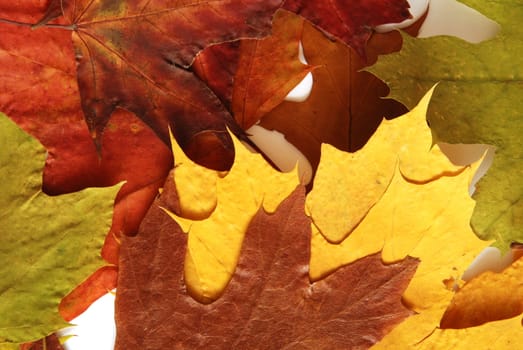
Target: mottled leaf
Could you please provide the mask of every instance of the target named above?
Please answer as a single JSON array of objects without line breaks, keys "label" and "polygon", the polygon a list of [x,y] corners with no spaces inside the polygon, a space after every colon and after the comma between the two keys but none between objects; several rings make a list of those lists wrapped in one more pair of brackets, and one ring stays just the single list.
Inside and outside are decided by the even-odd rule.
[{"label": "mottled leaf", "polygon": [[[261,156],[250,151],[234,137],[236,153],[235,163],[227,174],[219,174],[189,161],[182,155],[179,147],[174,146],[176,165],[174,176],[177,191],[180,195],[180,209],[169,213],[189,235],[187,259],[185,265],[185,277],[189,288],[200,301],[208,302],[217,298],[222,292],[231,277],[238,259],[242,240],[249,223],[262,206],[269,213],[274,212],[279,204],[295,189],[299,182],[296,172],[282,173],[271,167]],[[205,191],[205,196],[197,195]]]},{"label": "mottled leaf", "polygon": [[[267,34],[270,28],[272,14],[281,5],[281,0],[259,1],[245,1],[225,0],[212,2],[196,0],[182,2],[178,0],[141,2],[137,1],[118,2],[103,0],[99,1],[76,1],[74,6],[65,7],[64,15],[68,22],[74,25],[73,39],[78,65],[78,79],[86,121],[95,139],[99,141],[112,112],[117,107],[132,111],[153,129],[165,143],[169,142],[167,126],[171,126],[178,141],[184,148],[194,143],[203,148],[220,152],[220,162],[208,165],[220,170],[229,169],[233,159],[232,143],[226,130],[226,125],[238,134],[242,134],[230,115],[219,100],[208,87],[187,70],[197,53],[209,45],[242,37],[259,37]],[[200,137],[201,131],[212,131],[214,138]]]},{"label": "mottled leaf", "polygon": [[[392,177],[385,191],[368,211],[346,239],[338,244],[330,244],[319,231],[313,211],[310,274],[314,280],[326,275],[341,265],[355,261],[367,255],[381,252],[382,259],[387,263],[395,262],[408,256],[420,258],[420,266],[402,297],[404,301],[417,314],[407,319],[395,328],[377,344],[377,348],[400,349],[419,343],[431,335],[438,326],[442,315],[453,296],[452,286],[447,287],[446,280],[459,280],[461,275],[479,252],[490,243],[481,240],[472,232],[469,222],[474,205],[468,191],[473,169],[466,167],[454,167],[436,145],[431,150],[431,135],[425,121],[425,112],[431,94],[427,94],[418,107],[404,116],[388,121],[384,121],[375,135],[364,148],[353,154],[330,148],[322,160],[327,166],[348,163],[349,170],[331,172],[330,177],[318,175],[331,182],[313,183],[313,190],[317,199],[324,197],[323,205],[328,208],[323,213],[334,221],[350,212],[352,202],[341,195],[348,184],[344,179],[353,168],[358,169],[369,163],[369,159],[358,154],[373,153],[365,148],[379,146],[380,138],[384,149],[396,145],[396,152],[369,155],[377,164],[384,163],[390,170],[389,157],[393,159]],[[372,174],[351,183],[359,190],[348,190],[354,194],[353,202],[358,202],[360,197],[366,197],[366,191],[375,186],[376,176]],[[418,178],[418,172],[410,173],[413,165],[419,165],[420,170],[431,169],[433,174],[422,171],[423,178]],[[337,196],[344,198],[338,203],[329,203]],[[317,208],[322,209],[321,204],[317,202]],[[340,188],[335,187],[336,182],[340,184]]]},{"label": "mottled leaf", "polygon": [[[172,165],[172,157],[169,150],[146,125],[129,113],[122,110],[115,112],[106,130],[100,158],[85,125],[76,79],[73,50],[69,32],[42,28],[36,30],[0,23],[1,30],[0,41],[0,110],[5,112],[25,130],[36,137],[48,151],[43,178],[43,189],[45,193],[56,195],[80,190],[87,187],[110,186],[122,181],[127,181],[117,196],[112,228],[107,237],[103,255],[109,263],[118,264],[118,237],[123,234],[134,234]],[[25,0],[19,3],[20,8],[13,6],[0,7],[0,17],[8,17],[27,22],[35,21],[45,10],[39,2]],[[80,296],[77,300],[89,300],[107,293],[103,290],[89,290],[89,295]],[[28,12],[19,14],[22,7]],[[85,305],[76,310],[77,315]]]}]

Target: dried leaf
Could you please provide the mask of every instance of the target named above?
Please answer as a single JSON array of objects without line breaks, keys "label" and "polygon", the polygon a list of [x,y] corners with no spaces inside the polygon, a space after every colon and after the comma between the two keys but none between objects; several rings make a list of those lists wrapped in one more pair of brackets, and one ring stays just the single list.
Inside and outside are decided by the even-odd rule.
[{"label": "dried leaf", "polygon": [[298,57],[300,40],[302,36],[304,20],[300,17],[289,12],[279,10],[274,17],[272,34],[267,38],[260,40],[243,40],[240,45],[240,52],[238,68],[234,77],[234,85],[232,99],[232,109],[234,118],[242,128],[247,129],[256,123],[266,114],[283,101],[285,97],[313,68],[300,62]]},{"label": "dried leaf", "polygon": [[[146,125],[129,113],[121,110],[115,112],[106,130],[100,158],[96,151],[86,127],[80,103],[74,63],[74,55],[69,33],[42,27],[36,30],[0,23],[2,35],[0,35],[0,110],[4,111],[25,130],[36,137],[48,151],[43,178],[43,189],[45,193],[55,195],[77,191],[87,187],[111,186],[122,181],[127,181],[117,196],[112,227],[107,237],[102,256],[111,264],[118,264],[118,237],[123,234],[135,234],[139,224],[172,166],[172,156],[169,150]],[[41,16],[45,8],[35,6],[34,2],[27,0],[19,3],[20,8],[27,9],[27,13],[17,13],[18,8],[11,3],[0,11],[0,17],[10,17],[22,21],[30,22]],[[92,290],[88,294],[75,299],[79,301],[96,298],[106,293],[105,289]],[[85,306],[78,306],[76,314],[80,313]]]},{"label": "dried leaf", "polygon": [[[305,56],[309,65],[317,67],[312,73],[314,82],[311,94],[305,102],[299,103],[285,101],[262,118],[260,125],[267,129],[276,130],[284,134],[287,140],[297,147],[307,158],[315,169],[319,161],[321,143],[328,143],[340,149],[354,151],[362,147],[376,129],[383,117],[391,118],[403,114],[407,110],[394,100],[382,99],[388,92],[385,84],[366,72],[359,72],[365,65],[364,61],[342,43],[330,41],[320,32],[306,23],[303,31],[302,42]],[[391,51],[391,44],[400,44],[396,35],[378,35],[370,44],[378,52]]]},{"label": "dried leaf", "polygon": [[260,210],[251,223],[243,244],[241,257],[233,277],[222,297],[209,305],[199,304],[189,296],[183,280],[183,263],[185,255],[186,236],[174,222],[157,207],[175,207],[172,184],[168,183],[158,203],[151,208],[137,237],[123,239],[122,260],[116,304],[117,334],[116,349],[140,348],[145,349],[175,348],[206,349],[210,348],[265,349],[296,347],[319,349],[365,348],[376,342],[398,322],[410,314],[401,304],[399,296],[416,268],[417,260],[409,258],[393,265],[383,265],[377,255],[371,256],[343,268],[323,280],[310,284],[308,276],[309,242],[310,228],[308,218],[303,214],[304,191],[301,187],[284,201],[272,215]]},{"label": "dried leaf", "polygon": [[20,346],[19,350],[62,350],[64,349],[55,333],[51,335],[46,337],[36,342],[31,343],[27,343]]},{"label": "dried leaf", "polygon": [[512,318],[523,313],[523,286],[521,282],[523,279],[523,260],[520,258],[503,271],[498,273],[489,271],[485,272],[468,282],[457,292],[442,318],[440,328],[467,328],[481,325],[488,322]]},{"label": "dried leaf", "polygon": [[[369,163],[369,159],[358,157],[358,153],[373,152],[366,147],[395,148],[395,152],[372,155],[372,162],[381,163],[393,171],[390,183],[367,211],[354,229],[346,239],[336,245],[328,243],[314,223],[312,240],[310,273],[312,279],[318,279],[342,265],[381,251],[382,259],[388,263],[400,260],[408,256],[419,258],[420,262],[418,269],[403,296],[404,303],[417,313],[396,327],[375,346],[390,349],[403,348],[407,345],[420,343],[438,327],[442,315],[453,296],[453,291],[442,281],[450,279],[457,280],[477,254],[490,243],[481,240],[474,235],[468,223],[475,203],[468,194],[471,169],[453,166],[435,145],[432,149],[430,131],[425,122],[425,114],[430,96],[430,91],[414,110],[403,116],[390,121],[383,121],[376,134],[363,149],[353,154],[345,153],[332,149],[322,161],[328,164],[346,162],[358,170],[363,166],[357,162]],[[332,209],[323,211],[324,221],[335,220],[349,210],[351,203],[346,200],[339,205],[328,202],[344,191],[349,184],[345,182],[346,172],[339,171],[323,177],[334,183],[345,184],[335,192],[333,185],[322,189],[322,183],[314,183],[313,188],[324,205]],[[357,202],[359,195],[374,185],[375,175],[371,175],[366,182],[361,179],[349,185],[360,188],[355,192],[353,200]],[[431,169],[431,173],[422,172],[422,178],[415,170],[415,182],[402,174],[414,164],[419,164],[422,169]],[[311,212],[313,223],[320,219]],[[318,202],[315,207],[320,210],[322,205]],[[391,168],[389,157],[394,160]],[[426,151],[420,152],[419,147]]]},{"label": "dried leaf", "polygon": [[296,0],[287,0],[283,7],[304,17],[313,23],[324,32],[331,36],[336,37],[353,48],[361,57],[365,57],[365,46],[372,33],[372,28],[378,25],[386,23],[398,23],[411,17],[408,10],[409,6],[408,2],[405,0],[398,1],[394,0],[353,0],[349,1],[339,0],[320,0],[316,1]]},{"label": "dried leaf", "polygon": [[[167,125],[171,126],[176,138],[183,148],[190,147],[191,142],[197,144],[196,148],[211,149],[219,154],[220,162],[208,165],[220,170],[229,169],[234,157],[231,141],[225,125],[238,134],[242,134],[230,115],[209,88],[186,69],[191,65],[196,54],[210,44],[237,39],[241,37],[259,37],[268,34],[272,14],[281,5],[281,0],[238,2],[231,0],[209,2],[196,0],[186,2],[172,1],[129,2],[121,3],[102,1],[81,1],[65,8],[64,15],[68,23],[74,24],[73,40],[78,64],[78,79],[83,108],[90,131],[98,143],[113,110],[119,107],[133,112],[152,128],[166,144],[169,140]],[[213,138],[199,138],[202,131],[212,132]]]},{"label": "dried leaf", "polygon": [[[397,166],[403,177],[413,183],[429,182],[445,175],[454,175],[462,171],[463,167],[455,166],[445,157],[437,145],[431,148],[431,133],[424,120],[425,115],[432,92],[431,90],[413,111],[392,121],[384,120],[364,148],[354,153],[345,153],[325,144],[322,147],[322,161],[318,168],[313,187],[307,198],[307,209],[316,227],[328,241],[338,243],[347,237],[361,222],[389,188]],[[374,220],[386,222],[391,214],[385,215],[379,212]],[[416,186],[399,196],[407,198],[407,193],[416,197]],[[417,205],[414,200],[399,207],[404,208],[410,203]],[[427,216],[427,224],[431,222]]]},{"label": "dried leaf", "polygon": [[59,307],[60,314],[64,320],[69,322],[85,311],[95,301],[112,290],[117,287],[118,267],[116,266],[111,265],[107,266],[103,266],[96,271],[61,300]]},{"label": "dried leaf", "polygon": [[521,21],[523,9],[519,0],[502,1],[462,0],[464,4],[480,11],[500,24],[501,30],[495,38],[476,44],[469,43],[455,37],[445,36],[417,39],[404,35],[403,49],[395,54],[383,56],[371,70],[391,86],[391,96],[406,104],[410,109],[433,83],[439,82],[428,112],[428,120],[432,128],[435,142],[489,144],[496,147],[496,155],[490,169],[477,185],[474,197],[477,202],[471,222],[476,233],[484,240],[496,240],[495,245],[503,251],[507,250],[512,242],[523,242],[523,200],[523,184],[521,180],[523,173],[523,145],[520,131],[523,127],[522,108],[522,91],[523,67],[520,53],[523,49]]},{"label": "dried leaf", "polygon": [[431,337],[418,344],[416,348],[421,349],[444,349],[450,347],[457,350],[466,350],[475,348],[480,349],[488,346],[488,350],[501,350],[516,349],[521,346],[521,317],[520,316],[505,320],[488,323],[482,326],[456,330],[454,329],[436,329]]},{"label": "dried leaf", "polygon": [[[209,217],[205,220],[192,220],[170,212],[171,216],[181,225],[185,232],[189,232],[188,254],[185,266],[185,277],[190,290],[199,300],[208,302],[217,298],[222,292],[232,275],[238,259],[240,246],[249,223],[262,205],[268,213],[274,212],[281,201],[291,193],[299,183],[297,172],[281,173],[275,170],[258,154],[252,153],[235,138],[236,160],[229,173],[224,176],[204,170],[198,165],[187,163],[178,166],[174,174],[177,189],[180,194],[187,189],[190,195],[195,190],[203,189],[210,194],[208,199],[202,198],[202,204],[198,201],[183,200],[187,195],[181,194],[180,214],[189,213],[194,217]],[[172,147],[176,159],[183,158],[179,147]],[[182,176],[176,175],[179,169],[186,174]],[[210,204],[206,210],[201,210],[205,203]],[[202,171],[207,173],[206,177],[200,175]],[[192,179],[199,177],[196,182]]]},{"label": "dried leaf", "polygon": [[110,224],[114,198],[120,187],[88,189],[72,194],[51,197],[44,194],[41,188],[41,173],[45,158],[45,149],[35,140],[20,129],[4,115],[0,113],[0,150],[0,176],[3,180],[3,190],[0,197],[0,226],[3,230],[0,239],[0,315],[0,343],[15,344],[39,339],[66,325],[58,313],[58,306],[61,298],[104,263],[98,254]]},{"label": "dried leaf", "polygon": [[236,71],[239,59],[239,48],[241,40],[226,42],[209,46],[199,52],[194,61],[191,68],[198,77],[203,80],[229,110],[231,105],[233,85],[233,78]]}]

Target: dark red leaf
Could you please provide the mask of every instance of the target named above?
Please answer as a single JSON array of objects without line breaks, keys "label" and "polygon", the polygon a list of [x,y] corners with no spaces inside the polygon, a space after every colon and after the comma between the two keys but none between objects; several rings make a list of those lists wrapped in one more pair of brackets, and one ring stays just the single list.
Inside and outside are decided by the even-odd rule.
[{"label": "dark red leaf", "polygon": [[232,42],[226,42],[210,46],[206,48],[197,55],[191,67],[197,76],[205,82],[220,99],[226,107],[230,109],[233,85],[233,77],[236,71],[239,57],[239,51],[240,41],[234,41]]},{"label": "dark red leaf", "polygon": [[204,2],[196,0],[181,2],[177,0],[163,1],[127,1],[123,3],[103,1],[76,1],[74,6],[69,6],[64,14],[67,19],[74,27],[73,38],[78,66],[78,81],[86,120],[92,135],[98,143],[112,113],[118,107],[131,111],[152,128],[165,143],[169,143],[168,126],[172,128],[179,144],[185,149],[193,137],[203,131],[212,131],[216,137],[211,146],[223,149],[220,153],[223,158],[218,170],[228,169],[232,164],[234,152],[226,126],[238,135],[242,135],[242,131],[236,124],[221,102],[206,85],[187,69],[192,63],[196,54],[209,45],[245,37],[259,37],[269,33],[272,13],[281,5],[281,0],[247,1],[226,0],[210,2]]},{"label": "dark red leaf", "polygon": [[63,350],[63,348],[59,341],[58,336],[57,338],[56,334],[52,334],[48,336],[47,337],[35,342],[22,344],[20,346],[20,350]]},{"label": "dark red leaf", "polygon": [[[307,158],[315,170],[319,162],[322,143],[328,143],[342,150],[354,152],[363,146],[374,132],[384,117],[391,118],[401,115],[408,110],[397,101],[382,98],[389,93],[387,85],[368,72],[361,71],[367,63],[350,48],[338,41],[331,41],[311,25],[307,23],[304,27],[302,40],[305,56],[309,64],[317,67],[312,73],[314,81],[311,94],[306,101],[299,103],[284,101],[261,119],[260,125],[271,130],[276,130],[284,134],[287,140],[297,147]],[[368,45],[369,50],[368,61],[373,62],[379,54],[401,47],[401,36],[395,31],[394,33],[374,35]]]},{"label": "dark red leaf", "polygon": [[343,42],[352,47],[361,57],[365,57],[365,45],[375,27],[381,24],[390,23],[397,23],[402,21],[411,17],[407,0],[318,0],[314,1],[302,0],[286,0],[283,8],[301,15],[313,23],[329,36],[333,36],[338,38]]}]

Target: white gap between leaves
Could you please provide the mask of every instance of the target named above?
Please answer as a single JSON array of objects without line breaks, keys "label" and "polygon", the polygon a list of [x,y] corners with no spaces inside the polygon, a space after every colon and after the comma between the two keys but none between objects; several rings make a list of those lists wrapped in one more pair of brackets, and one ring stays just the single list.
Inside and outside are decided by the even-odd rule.
[{"label": "white gap between leaves", "polygon": [[[377,31],[384,32],[408,26],[424,14],[428,5],[430,9],[424,24],[420,28],[419,37],[427,37],[440,35],[452,35],[474,43],[490,39],[499,31],[499,25],[476,11],[454,0],[409,0],[414,18],[398,24],[388,24],[377,27]],[[114,318],[114,293],[108,293],[92,304],[86,311],[70,322],[76,326],[67,328],[59,332],[60,336],[73,336],[64,343],[65,350],[110,350],[114,348],[116,329]],[[305,184],[310,179],[312,172],[310,164],[301,152],[293,145],[287,141],[281,133],[269,131],[257,125],[247,131],[252,134],[252,140],[269,156],[282,171],[291,171],[298,164],[300,175]],[[473,184],[485,173],[492,162],[494,151],[493,147],[482,145],[460,145],[440,144],[442,149],[452,161],[458,164],[468,164],[472,160],[477,159],[487,150],[487,155],[484,160],[474,179]],[[468,280],[487,270],[500,271],[510,264],[512,260],[511,252],[502,257],[498,248],[488,247],[478,256],[463,275],[463,279]],[[311,93],[314,82],[310,72],[288,95],[285,100],[297,103],[305,101]],[[300,49],[299,56],[302,63],[307,64],[300,42]],[[283,156],[286,152],[290,156]]]},{"label": "white gap between leaves", "polygon": [[74,326],[68,327],[56,333],[60,337],[69,337],[63,345],[65,350],[110,350],[114,349],[116,333],[116,327],[114,319],[114,313],[115,289],[95,301],[86,311],[74,319],[70,323]]}]

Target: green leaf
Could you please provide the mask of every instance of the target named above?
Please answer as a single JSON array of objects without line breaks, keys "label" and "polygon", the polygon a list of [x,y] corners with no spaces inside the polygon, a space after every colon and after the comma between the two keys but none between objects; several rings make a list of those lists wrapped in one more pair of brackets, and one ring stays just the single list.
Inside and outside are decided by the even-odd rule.
[{"label": "green leaf", "polygon": [[52,197],[42,193],[42,170],[47,153],[39,143],[0,112],[0,177],[1,181],[0,202],[0,346],[7,348],[14,344],[39,339],[68,324],[58,314],[58,306],[62,297],[103,264],[99,253],[111,222],[113,201],[120,186],[87,189],[76,193]]},{"label": "green leaf", "polygon": [[478,185],[474,197],[477,202],[471,224],[477,235],[484,240],[495,240],[494,245],[505,251],[512,242],[523,242],[523,203],[521,199],[523,192],[523,84],[522,80],[523,74],[523,28],[520,23],[523,16],[523,4],[521,0],[465,0],[466,4],[499,23],[502,28],[495,38],[478,44],[468,43],[458,38],[443,36],[419,39],[403,35],[404,43],[400,52],[382,57],[370,70],[389,84],[392,97],[412,108],[434,83],[439,82],[430,104],[427,117],[432,129],[434,142],[490,144],[496,146],[496,155],[491,168]]}]

